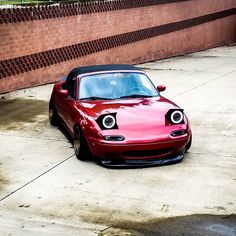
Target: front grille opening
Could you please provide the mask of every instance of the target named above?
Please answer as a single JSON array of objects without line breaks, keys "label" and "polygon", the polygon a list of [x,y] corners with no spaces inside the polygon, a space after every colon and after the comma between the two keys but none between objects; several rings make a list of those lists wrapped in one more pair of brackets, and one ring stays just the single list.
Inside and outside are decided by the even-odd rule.
[{"label": "front grille opening", "polygon": [[152,150],[137,150],[127,151],[123,152],[123,156],[132,157],[145,157],[154,156],[158,156],[170,153],[172,150],[172,148],[162,148],[164,149]]}]

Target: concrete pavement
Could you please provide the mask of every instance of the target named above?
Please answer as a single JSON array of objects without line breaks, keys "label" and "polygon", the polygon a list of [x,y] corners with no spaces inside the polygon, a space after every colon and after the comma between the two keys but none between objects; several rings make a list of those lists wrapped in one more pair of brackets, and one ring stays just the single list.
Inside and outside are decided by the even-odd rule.
[{"label": "concrete pavement", "polygon": [[171,99],[184,108],[190,120],[193,133],[193,143],[192,147],[181,164],[149,168],[117,170],[103,168],[92,162],[79,162],[74,155],[72,145],[59,129],[50,126],[48,122],[47,111],[48,102],[53,85],[47,85],[0,95],[0,141],[0,235],[136,235],[178,235],[182,233],[189,235],[236,235],[236,81],[236,44],[178,57],[140,65],[149,75],[155,84],[167,84],[167,91],[163,92],[163,96]]}]

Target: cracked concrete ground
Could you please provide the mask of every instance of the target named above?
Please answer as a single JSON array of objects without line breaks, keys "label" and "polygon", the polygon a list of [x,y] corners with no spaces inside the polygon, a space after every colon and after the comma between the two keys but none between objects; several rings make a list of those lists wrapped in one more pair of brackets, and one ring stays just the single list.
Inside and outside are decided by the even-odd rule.
[{"label": "cracked concrete ground", "polygon": [[168,89],[162,95],[173,100],[184,109],[190,120],[193,133],[193,145],[183,161],[179,164],[160,167],[118,170],[106,169],[93,162],[79,162],[74,155],[72,145],[59,129],[50,126],[47,117],[47,108],[52,86],[48,85],[22,90],[0,95],[0,227],[0,235],[181,235],[236,235],[236,96],[236,44],[178,57],[140,65],[149,75],[155,84],[166,84]]}]

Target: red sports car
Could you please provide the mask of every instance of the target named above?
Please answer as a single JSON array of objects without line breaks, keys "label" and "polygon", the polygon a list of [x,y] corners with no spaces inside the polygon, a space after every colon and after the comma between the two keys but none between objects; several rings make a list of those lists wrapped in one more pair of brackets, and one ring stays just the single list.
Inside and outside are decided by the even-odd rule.
[{"label": "red sports car", "polygon": [[102,165],[113,167],[132,166],[147,166],[178,162],[182,160],[186,151],[190,148],[192,138],[190,126],[187,118],[183,111],[176,104],[161,96],[160,92],[164,91],[166,87],[164,85],[160,85],[156,88],[146,74],[138,68],[130,65],[116,65],[101,65],[82,67],[73,69],[66,78],[55,84],[52,93],[49,106],[49,117],[52,125],[56,125],[60,122],[64,125],[72,137],[75,153],[78,159],[84,160],[92,156],[98,160]]}]

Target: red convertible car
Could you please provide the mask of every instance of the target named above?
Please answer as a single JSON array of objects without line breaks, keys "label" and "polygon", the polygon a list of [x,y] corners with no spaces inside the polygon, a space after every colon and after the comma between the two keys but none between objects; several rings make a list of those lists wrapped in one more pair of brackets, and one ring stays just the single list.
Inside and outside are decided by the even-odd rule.
[{"label": "red convertible car", "polygon": [[178,162],[182,160],[186,151],[190,148],[192,138],[190,126],[187,118],[182,109],[172,102],[160,95],[160,92],[164,91],[166,87],[162,85],[155,87],[146,74],[138,68],[130,65],[101,65],[81,67],[73,69],[66,78],[55,84],[52,93],[49,106],[49,118],[52,125],[57,125],[62,122],[72,137],[75,153],[78,159],[84,160],[92,156],[102,164],[109,167],[136,166],[147,166]]}]

